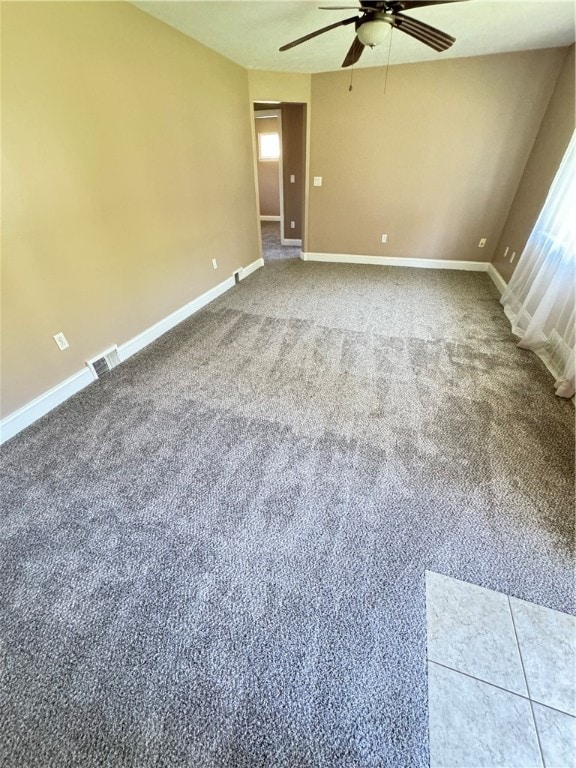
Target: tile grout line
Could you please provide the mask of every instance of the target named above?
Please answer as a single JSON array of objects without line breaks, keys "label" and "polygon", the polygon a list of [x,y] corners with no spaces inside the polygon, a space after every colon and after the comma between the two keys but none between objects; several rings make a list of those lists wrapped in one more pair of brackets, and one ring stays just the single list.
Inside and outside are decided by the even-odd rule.
[{"label": "tile grout line", "polygon": [[548,709],[571,718],[576,719],[576,715],[546,704],[535,699],[531,699],[527,696],[508,689],[487,680],[475,676],[456,668],[435,660],[429,657],[426,657],[426,661],[428,662],[457,673],[484,684],[495,688],[528,701],[532,701],[538,704],[544,708]]},{"label": "tile grout line", "polygon": [[529,700],[536,704],[537,704],[546,709],[550,709],[551,710],[559,713],[571,718],[576,719],[576,715],[571,712],[566,712],[566,711],[550,705],[543,702],[535,698],[529,699]]},{"label": "tile grout line", "polygon": [[515,624],[514,617],[509,595],[506,595],[513,627],[514,635],[516,640],[518,652],[524,677],[526,687],[528,694],[528,699],[530,704],[530,708],[535,731],[542,762],[542,765],[546,768],[546,763],[545,761],[534,711],[533,703],[531,697],[530,689],[526,673],[517,632]]},{"label": "tile grout line", "polygon": [[515,696],[521,698],[526,701],[531,701],[528,697],[522,694],[512,691],[501,686],[470,674],[461,670],[455,668],[429,658],[427,658],[428,662],[457,673],[458,674],[465,676],[471,679]]}]

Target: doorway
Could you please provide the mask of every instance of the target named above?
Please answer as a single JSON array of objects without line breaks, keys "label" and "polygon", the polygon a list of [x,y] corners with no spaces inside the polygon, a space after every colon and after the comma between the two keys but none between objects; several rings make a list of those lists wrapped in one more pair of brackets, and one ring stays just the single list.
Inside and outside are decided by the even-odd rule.
[{"label": "doorway", "polygon": [[259,210],[263,258],[267,262],[298,258],[300,254],[304,229],[305,198],[306,146],[306,105],[302,103],[276,102],[272,110],[270,102],[254,102],[254,121],[257,175],[259,198]]}]

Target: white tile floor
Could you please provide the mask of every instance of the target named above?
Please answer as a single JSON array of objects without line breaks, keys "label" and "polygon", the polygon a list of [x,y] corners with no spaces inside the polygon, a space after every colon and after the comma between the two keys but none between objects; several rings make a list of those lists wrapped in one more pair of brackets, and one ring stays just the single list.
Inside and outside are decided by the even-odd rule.
[{"label": "white tile floor", "polygon": [[576,768],[576,619],[569,615],[432,572],[426,573],[429,711],[431,768]]}]

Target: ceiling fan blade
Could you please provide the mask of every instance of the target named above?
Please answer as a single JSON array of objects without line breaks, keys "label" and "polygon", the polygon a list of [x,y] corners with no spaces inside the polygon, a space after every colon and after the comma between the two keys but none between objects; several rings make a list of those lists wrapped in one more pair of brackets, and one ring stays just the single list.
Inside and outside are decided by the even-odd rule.
[{"label": "ceiling fan blade", "polygon": [[[326,6],[318,7],[319,10],[355,10],[359,13],[363,12],[367,12],[380,10],[385,11],[384,3],[382,9],[376,8],[377,7],[368,6],[364,1],[358,6]],[[400,7],[398,10],[402,10]]]},{"label": "ceiling fan blade", "polygon": [[437,5],[455,2],[462,2],[466,0],[399,0],[397,2],[392,1],[390,4],[392,7],[393,12],[399,12],[405,10],[412,10],[412,9],[426,6]]},{"label": "ceiling fan blade", "polygon": [[341,66],[346,67],[350,66],[356,63],[359,59],[364,49],[364,45],[360,42],[359,38],[355,36],[354,40]]},{"label": "ceiling fan blade", "polygon": [[466,0],[374,0],[372,3],[371,0],[360,0],[360,7],[352,6],[321,6],[317,9],[324,10],[370,10],[391,11],[395,13],[403,11],[426,6],[437,5],[455,2],[463,2]]},{"label": "ceiling fan blade", "polygon": [[394,15],[393,26],[432,48],[437,51],[443,51],[449,49],[455,41],[455,38],[442,31],[418,20],[399,13]]},{"label": "ceiling fan blade", "polygon": [[447,49],[446,45],[425,37],[419,32],[405,25],[400,26],[393,23],[393,27],[399,30],[430,47],[436,51],[441,52]]},{"label": "ceiling fan blade", "polygon": [[401,24],[405,31],[410,31],[418,35],[418,39],[436,44],[441,50],[445,50],[451,46],[455,41],[455,38],[440,31],[434,32],[424,27],[416,20],[406,20]]},{"label": "ceiling fan blade", "polygon": [[335,28],[355,22],[357,18],[356,16],[332,24],[315,31],[280,47],[279,51],[284,51],[292,48],[311,39]]}]

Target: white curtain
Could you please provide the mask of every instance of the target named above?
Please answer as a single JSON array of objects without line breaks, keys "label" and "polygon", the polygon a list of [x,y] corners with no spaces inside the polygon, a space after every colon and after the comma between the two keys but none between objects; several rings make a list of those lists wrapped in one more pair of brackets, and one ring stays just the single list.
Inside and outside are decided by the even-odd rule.
[{"label": "white curtain", "polygon": [[556,395],[568,398],[575,394],[575,294],[576,272],[576,142],[574,133],[551,187],[542,210],[520,258],[516,269],[501,299],[505,311],[511,322],[513,332],[521,338],[518,346],[532,350],[541,358],[556,379]]}]

